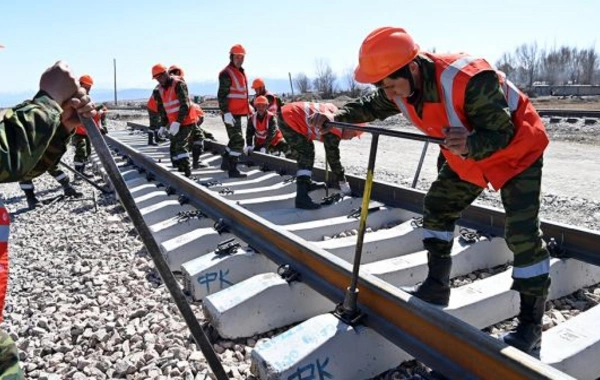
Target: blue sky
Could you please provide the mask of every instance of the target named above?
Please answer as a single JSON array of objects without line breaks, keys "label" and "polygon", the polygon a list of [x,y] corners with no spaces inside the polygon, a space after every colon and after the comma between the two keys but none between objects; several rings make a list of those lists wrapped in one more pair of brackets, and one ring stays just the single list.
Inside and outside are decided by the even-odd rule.
[{"label": "blue sky", "polygon": [[314,75],[316,59],[325,59],[339,75],[356,65],[360,43],[369,32],[380,26],[402,26],[411,34],[425,51],[435,47],[438,52],[464,51],[495,61],[506,51],[512,52],[517,45],[537,41],[541,47],[565,44],[582,48],[593,46],[600,51],[599,2],[578,0],[564,1],[546,0],[486,2],[481,0],[455,2],[438,0],[420,1],[385,0],[305,1],[298,2],[254,0],[250,1],[226,0],[201,1],[107,0],[89,3],[68,0],[36,2],[12,1],[4,0],[0,6],[0,43],[7,47],[0,51],[0,106],[5,93],[35,93],[41,71],[59,59],[67,60],[77,75],[88,73],[94,77],[97,89],[112,89],[114,57],[117,61],[118,88],[153,88],[150,72],[151,66],[158,62],[169,64],[176,63],[185,68],[187,81],[215,81],[219,71],[228,61],[228,49],[232,44],[242,43],[248,51],[245,66],[249,77],[286,78],[288,73]]}]

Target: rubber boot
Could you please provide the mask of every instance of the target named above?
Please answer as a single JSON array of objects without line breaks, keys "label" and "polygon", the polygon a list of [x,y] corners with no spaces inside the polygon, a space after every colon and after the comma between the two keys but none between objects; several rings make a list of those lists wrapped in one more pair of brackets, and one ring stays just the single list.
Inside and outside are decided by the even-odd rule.
[{"label": "rubber boot", "polygon": [[531,354],[536,352],[541,348],[542,330],[542,321],[545,310],[546,297],[528,295],[520,293],[520,312],[518,316],[519,323],[515,331],[509,333],[503,336],[504,342],[526,353]]},{"label": "rubber boot", "polygon": [[72,197],[79,198],[83,196],[83,193],[82,193],[78,191],[70,185],[68,178],[66,178],[61,181],[59,181],[63,188],[64,195],[68,197]]},{"label": "rubber boot", "polygon": [[192,168],[194,169],[205,168],[209,166],[202,161],[201,162],[200,157],[203,152],[203,147],[198,145],[194,145],[192,149]]},{"label": "rubber boot", "polygon": [[229,152],[226,151],[221,154],[222,158],[220,169],[224,171],[228,171],[229,169]]},{"label": "rubber boot", "polygon": [[233,156],[229,156],[228,162],[229,164],[229,168],[228,172],[229,178],[246,178],[248,174],[242,173],[237,169],[238,160],[238,157]]},{"label": "rubber boot", "polygon": [[191,176],[191,170],[190,166],[189,159],[185,158],[180,160],[179,161],[178,171],[183,173],[186,177],[190,178]]},{"label": "rubber boot", "polygon": [[28,205],[28,208],[31,210],[35,208],[40,205],[40,203],[38,199],[37,199],[33,190],[24,190],[26,196],[26,200]]},{"label": "rubber boot", "polygon": [[154,146],[158,145],[158,144],[154,142],[154,131],[148,131],[148,145],[150,146]]},{"label": "rubber boot", "polygon": [[320,204],[313,202],[313,201],[308,194],[309,193],[310,179],[309,177],[302,176],[297,178],[297,191],[295,201],[295,207],[301,209],[307,209],[309,210],[314,209],[318,209],[322,206]]},{"label": "rubber boot", "polygon": [[449,284],[452,261],[451,257],[441,257],[432,255],[428,253],[428,265],[429,271],[426,279],[421,285],[410,287],[401,287],[402,290],[421,299],[422,300],[429,303],[441,306],[448,306],[450,295],[450,286]]}]

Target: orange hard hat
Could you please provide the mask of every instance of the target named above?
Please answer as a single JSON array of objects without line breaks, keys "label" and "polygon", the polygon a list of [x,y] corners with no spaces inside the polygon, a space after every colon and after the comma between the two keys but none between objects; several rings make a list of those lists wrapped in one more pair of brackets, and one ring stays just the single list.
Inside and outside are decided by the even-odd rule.
[{"label": "orange hard hat", "polygon": [[184,77],[184,70],[180,67],[176,65],[171,65],[168,70],[168,73],[171,74],[172,74],[172,71],[177,71],[177,69],[180,73],[179,76],[182,77]]},{"label": "orange hard hat", "polygon": [[152,78],[154,79],[159,75],[165,72],[167,72],[167,68],[165,65],[161,64],[155,64],[152,68]]},{"label": "orange hard hat", "polygon": [[354,73],[355,78],[358,82],[365,83],[375,83],[383,79],[409,63],[418,55],[419,47],[408,33],[403,28],[393,27],[381,27],[373,31],[366,37],[361,46],[359,53],[359,64]]},{"label": "orange hard hat", "polygon": [[265,87],[265,83],[263,79],[261,78],[256,78],[252,83],[251,89],[256,89],[260,88]]},{"label": "orange hard hat", "polygon": [[232,46],[229,53],[232,54],[246,55],[246,51],[244,48],[241,44],[236,44]]},{"label": "orange hard hat", "polygon": [[257,96],[254,100],[254,104],[257,105],[268,105],[268,100],[265,96],[259,95],[261,96]]},{"label": "orange hard hat", "polygon": [[93,86],[94,82],[91,76],[86,74],[87,75],[83,75],[79,78],[79,82],[81,86],[85,85],[90,87]]}]

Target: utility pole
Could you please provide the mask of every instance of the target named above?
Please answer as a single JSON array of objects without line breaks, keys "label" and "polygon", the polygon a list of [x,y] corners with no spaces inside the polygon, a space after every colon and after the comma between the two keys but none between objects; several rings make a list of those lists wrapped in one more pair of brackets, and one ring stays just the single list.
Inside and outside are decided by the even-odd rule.
[{"label": "utility pole", "polygon": [[113,63],[114,81],[114,103],[116,107],[117,105],[117,83],[116,64],[116,59],[113,58]]},{"label": "utility pole", "polygon": [[289,71],[288,74],[290,84],[292,99],[293,102],[294,100],[294,92],[292,82],[291,74]]}]

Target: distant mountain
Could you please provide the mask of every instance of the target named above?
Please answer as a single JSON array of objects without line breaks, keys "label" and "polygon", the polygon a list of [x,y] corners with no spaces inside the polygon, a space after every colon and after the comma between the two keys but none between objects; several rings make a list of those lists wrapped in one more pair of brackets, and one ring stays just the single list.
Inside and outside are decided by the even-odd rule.
[{"label": "distant mountain", "polygon": [[[192,82],[188,83],[191,95],[216,96],[218,87],[217,81],[212,81]],[[152,88],[127,88],[125,89],[118,89],[117,94],[118,101],[129,100],[139,100],[146,99],[151,95]],[[10,107],[15,105],[25,99],[31,98],[36,92],[21,92],[19,93],[0,93],[0,107]],[[290,94],[290,85],[288,79],[275,79],[265,78],[266,85],[268,90],[274,93],[281,94],[283,93]],[[96,102],[109,102],[114,101],[114,89],[94,88],[92,94]],[[250,95],[254,94],[253,90],[249,88]]]}]

